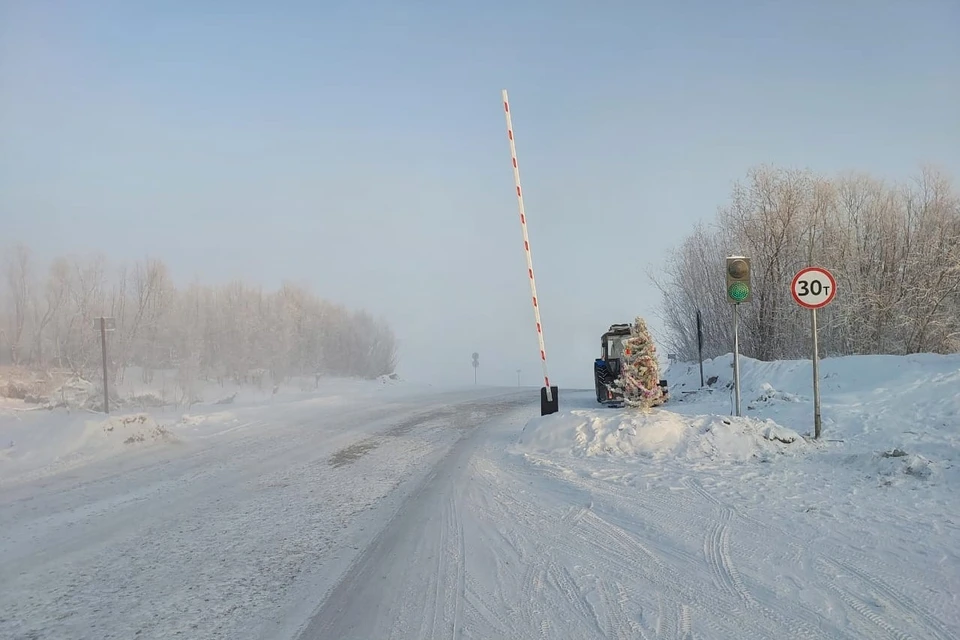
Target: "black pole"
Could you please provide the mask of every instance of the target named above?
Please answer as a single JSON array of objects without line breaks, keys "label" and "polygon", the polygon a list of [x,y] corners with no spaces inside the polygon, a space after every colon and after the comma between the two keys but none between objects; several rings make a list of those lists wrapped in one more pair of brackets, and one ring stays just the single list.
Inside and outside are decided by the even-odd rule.
[{"label": "black pole", "polygon": [[106,332],[105,317],[100,317],[100,328],[102,348],[103,383],[104,387],[104,412],[109,415],[108,377],[107,355],[106,340]]},{"label": "black pole", "polygon": [[702,389],[704,385],[703,356],[703,342],[702,323],[700,310],[698,308],[697,310],[696,318],[697,326],[698,353],[701,384]]}]

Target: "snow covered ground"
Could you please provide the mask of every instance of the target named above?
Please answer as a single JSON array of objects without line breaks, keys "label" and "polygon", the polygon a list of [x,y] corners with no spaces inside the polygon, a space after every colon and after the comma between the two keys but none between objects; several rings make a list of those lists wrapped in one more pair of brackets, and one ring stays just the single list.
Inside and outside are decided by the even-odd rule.
[{"label": "snow covered ground", "polygon": [[263,388],[245,385],[206,383],[201,394],[209,400],[185,406],[165,401],[172,394],[165,388],[173,385],[159,376],[150,386],[136,384],[136,375],[131,375],[120,396],[123,402],[113,408],[111,416],[84,408],[91,400],[100,404],[102,392],[89,383],[71,383],[74,397],[67,397],[70,409],[47,409],[9,400],[0,407],[0,488],[59,473],[120,455],[127,456],[160,447],[172,452],[171,447],[261,426],[271,421],[284,422],[290,414],[307,413],[320,415],[333,409],[373,404],[432,393],[431,387],[388,380],[322,379],[318,384],[312,379],[277,386],[267,385]]},{"label": "snow covered ground", "polygon": [[[731,357],[705,363],[705,378],[715,378],[712,391],[702,391],[696,365],[675,365],[668,373],[672,403],[648,414],[594,409],[588,393],[583,396],[583,408],[529,421],[516,449],[542,476],[555,478],[549,490],[570,492],[557,502],[555,515],[570,525],[564,535],[567,560],[550,559],[571,572],[580,589],[594,579],[604,581],[606,611],[593,628],[588,616],[582,617],[582,632],[618,637],[689,637],[960,638],[960,363],[960,356],[830,358],[822,362],[823,438],[818,442],[800,437],[812,431],[812,375],[809,361],[765,363],[742,359],[744,418],[731,417]],[[562,585],[554,585],[554,597],[566,597]],[[607,552],[584,554],[591,545]]]},{"label": "snow covered ground", "polygon": [[960,356],[831,358],[822,362],[824,434],[818,443],[803,436],[812,429],[810,362],[743,363],[745,417],[730,417],[730,358],[706,363],[713,391],[700,391],[697,367],[676,364],[668,373],[672,402],[647,414],[597,407],[591,392],[562,392],[560,414],[539,417],[536,391],[480,389],[454,391],[354,383],[227,407],[216,405],[112,417],[54,411],[0,414],[0,439],[16,442],[0,460],[1,637],[22,638],[634,638],[934,638],[960,638]]}]

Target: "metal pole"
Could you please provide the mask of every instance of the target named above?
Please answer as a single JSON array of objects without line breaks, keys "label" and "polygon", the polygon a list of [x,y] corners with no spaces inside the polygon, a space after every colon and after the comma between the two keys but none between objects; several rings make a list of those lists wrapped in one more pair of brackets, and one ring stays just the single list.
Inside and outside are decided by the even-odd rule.
[{"label": "metal pole", "polygon": [[817,310],[811,308],[813,357],[812,359],[813,367],[813,383],[814,405],[814,421],[815,431],[814,435],[815,439],[819,439],[821,435],[821,417],[820,398],[819,375],[818,336]]},{"label": "metal pole", "polygon": [[519,369],[515,372],[517,373],[518,381],[518,389],[521,385],[521,370]]},{"label": "metal pole", "polygon": [[108,375],[107,357],[106,336],[106,332],[105,317],[100,317],[100,325],[102,352],[103,378],[104,394],[104,412],[109,415]]},{"label": "metal pole", "polygon": [[733,324],[734,334],[734,348],[733,357],[734,379],[735,401],[735,413],[738,417],[742,415],[741,410],[741,392],[740,381],[739,358],[739,339],[738,335],[739,329],[739,304],[734,304],[734,320]]},{"label": "metal pole", "polygon": [[702,323],[700,310],[698,309],[696,314],[698,346],[698,353],[700,374],[701,388],[705,387],[704,386],[703,354],[702,356],[703,346]]},{"label": "metal pole", "polygon": [[539,344],[547,401],[553,403],[553,398],[547,368],[540,312],[534,275],[526,218],[523,201],[514,135],[507,91],[502,89],[502,99],[504,109],[512,163],[515,180],[516,192],[529,280]]}]

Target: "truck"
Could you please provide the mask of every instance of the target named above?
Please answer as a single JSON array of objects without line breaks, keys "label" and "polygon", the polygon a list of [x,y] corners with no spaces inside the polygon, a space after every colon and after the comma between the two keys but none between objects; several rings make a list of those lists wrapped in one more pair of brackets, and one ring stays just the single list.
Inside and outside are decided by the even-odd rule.
[{"label": "truck", "polygon": [[[607,331],[601,336],[601,356],[594,361],[594,373],[597,402],[607,406],[622,406],[624,402],[622,395],[616,387],[616,382],[619,378],[621,373],[621,359],[624,353],[624,344],[631,334],[631,325],[622,323],[611,325]],[[667,398],[667,380],[660,379],[659,384],[663,391],[665,402]]]}]

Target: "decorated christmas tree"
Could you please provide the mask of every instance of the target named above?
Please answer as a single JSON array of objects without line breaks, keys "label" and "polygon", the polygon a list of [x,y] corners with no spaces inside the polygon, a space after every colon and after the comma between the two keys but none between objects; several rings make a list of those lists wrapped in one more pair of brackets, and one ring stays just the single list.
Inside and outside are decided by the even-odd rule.
[{"label": "decorated christmas tree", "polygon": [[638,316],[631,328],[631,335],[624,341],[624,350],[621,360],[621,374],[615,385],[623,395],[626,406],[647,409],[664,403],[663,389],[659,386],[659,367],[656,357],[656,349],[645,321]]}]

